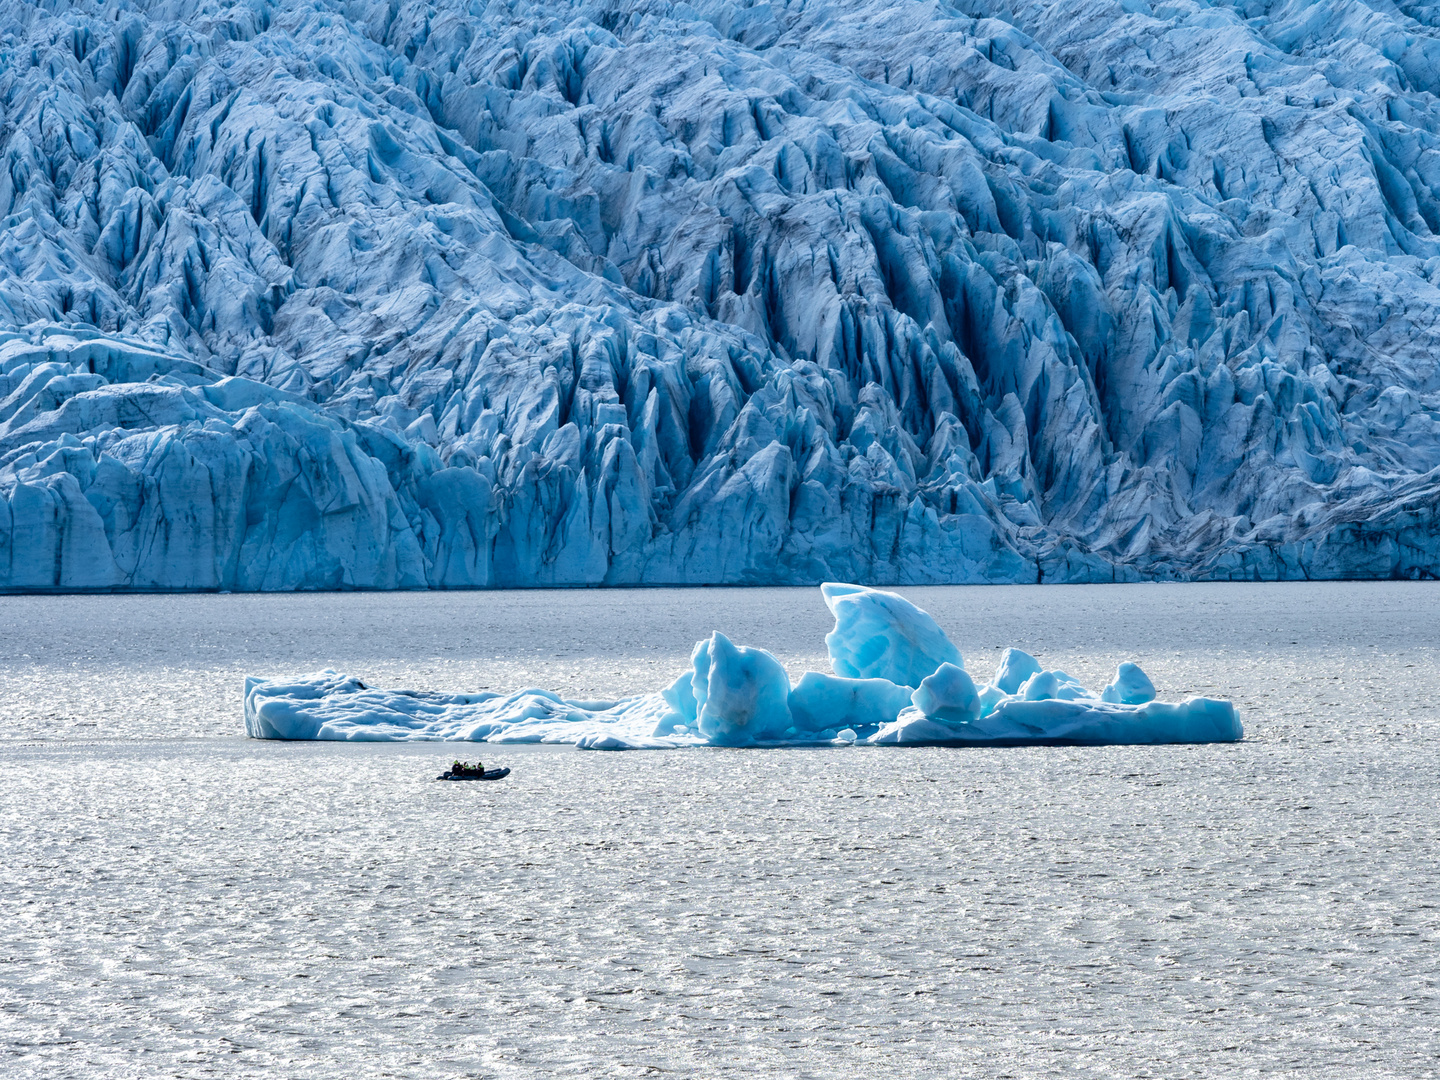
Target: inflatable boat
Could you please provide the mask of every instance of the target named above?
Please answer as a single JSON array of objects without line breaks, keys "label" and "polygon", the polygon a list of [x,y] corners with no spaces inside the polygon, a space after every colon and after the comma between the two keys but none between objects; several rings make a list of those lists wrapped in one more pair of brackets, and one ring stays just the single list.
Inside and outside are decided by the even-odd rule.
[{"label": "inflatable boat", "polygon": [[510,774],[511,770],[507,767],[484,770],[474,769],[448,770],[436,778],[445,781],[461,781],[472,780],[493,781],[502,779]]}]

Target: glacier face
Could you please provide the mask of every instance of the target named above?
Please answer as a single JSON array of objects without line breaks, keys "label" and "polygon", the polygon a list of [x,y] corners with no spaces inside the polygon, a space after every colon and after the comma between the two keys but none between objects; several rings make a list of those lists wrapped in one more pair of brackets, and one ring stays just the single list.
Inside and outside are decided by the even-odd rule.
[{"label": "glacier face", "polygon": [[0,12],[0,589],[374,588],[707,582],[1132,580],[1143,577],[1420,576],[1440,568],[1435,507],[1440,484],[1440,7],[1383,1],[1033,0],[735,2],[52,0]]}]

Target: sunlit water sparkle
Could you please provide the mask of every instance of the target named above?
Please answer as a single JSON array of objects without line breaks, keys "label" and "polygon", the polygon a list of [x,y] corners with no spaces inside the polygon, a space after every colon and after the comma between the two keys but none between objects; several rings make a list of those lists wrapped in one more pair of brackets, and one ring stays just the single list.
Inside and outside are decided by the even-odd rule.
[{"label": "sunlit water sparkle", "polygon": [[1139,660],[1167,699],[1202,693],[1236,699],[1248,729],[1241,745],[1173,748],[722,750],[605,754],[544,747],[463,747],[515,772],[501,784],[434,783],[453,746],[258,743],[240,738],[239,678],[337,667],[381,684],[457,690],[540,685],[585,698],[656,688],[682,669],[693,641],[713,629],[774,650],[794,672],[821,665],[828,618],[815,590],[0,598],[0,1075],[11,1076],[975,1076],[1435,1076],[1440,1070],[1437,673],[1440,585],[1360,584],[911,589],[983,676],[1011,643],[1100,686],[1120,659]]}]

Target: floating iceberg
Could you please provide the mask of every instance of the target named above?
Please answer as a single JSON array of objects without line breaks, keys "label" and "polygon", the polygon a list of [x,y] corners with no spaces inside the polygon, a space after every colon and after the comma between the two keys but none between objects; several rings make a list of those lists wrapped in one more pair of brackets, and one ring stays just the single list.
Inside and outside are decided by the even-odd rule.
[{"label": "floating iceberg", "polygon": [[[1112,683],[1098,696],[1063,671],[1044,670],[1035,658],[1015,649],[1005,651],[992,681],[977,687],[956,650],[930,616],[899,595],[854,585],[826,584],[821,590],[837,621],[826,641],[836,675],[807,671],[793,687],[780,661],[762,649],[736,645],[719,632],[696,644],[690,669],[664,690],[611,702],[566,700],[547,690],[453,695],[372,688],[358,679],[328,671],[295,679],[246,679],[244,701],[246,733],[254,738],[316,740],[538,742],[572,744],[585,749],[660,749],[686,746],[1144,744],[1238,741],[1244,734],[1237,711],[1230,702],[1197,697],[1181,704],[1156,703],[1152,683],[1134,663],[1121,664]],[[895,678],[853,673],[883,671]]]},{"label": "floating iceberg", "polygon": [[877,678],[913,688],[944,663],[963,666],[961,654],[927,614],[895,594],[846,584],[826,583],[821,586],[822,596],[836,620],[836,627],[825,639],[835,673],[849,678]]}]

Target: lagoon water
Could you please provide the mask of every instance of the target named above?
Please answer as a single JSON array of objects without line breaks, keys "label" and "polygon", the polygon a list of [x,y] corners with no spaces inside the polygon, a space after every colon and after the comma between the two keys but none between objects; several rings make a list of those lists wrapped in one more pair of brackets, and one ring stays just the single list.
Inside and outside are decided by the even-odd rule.
[{"label": "lagoon water", "polygon": [[974,673],[987,675],[1002,646],[1018,645],[1098,687],[1124,658],[1139,661],[1167,700],[1197,694],[1234,698],[1247,725],[1240,745],[1150,748],[710,750],[609,754],[545,747],[464,747],[460,753],[515,770],[503,784],[435,784],[454,745],[260,743],[241,738],[240,678],[336,667],[383,684],[457,690],[539,685],[586,698],[657,688],[684,668],[692,642],[715,629],[774,651],[794,672],[823,665],[828,616],[816,590],[736,589],[419,594],[0,597],[0,1076],[623,1077],[1199,1076],[1414,1077],[1440,1075],[1440,584],[1335,584],[903,588],[950,632]]}]

